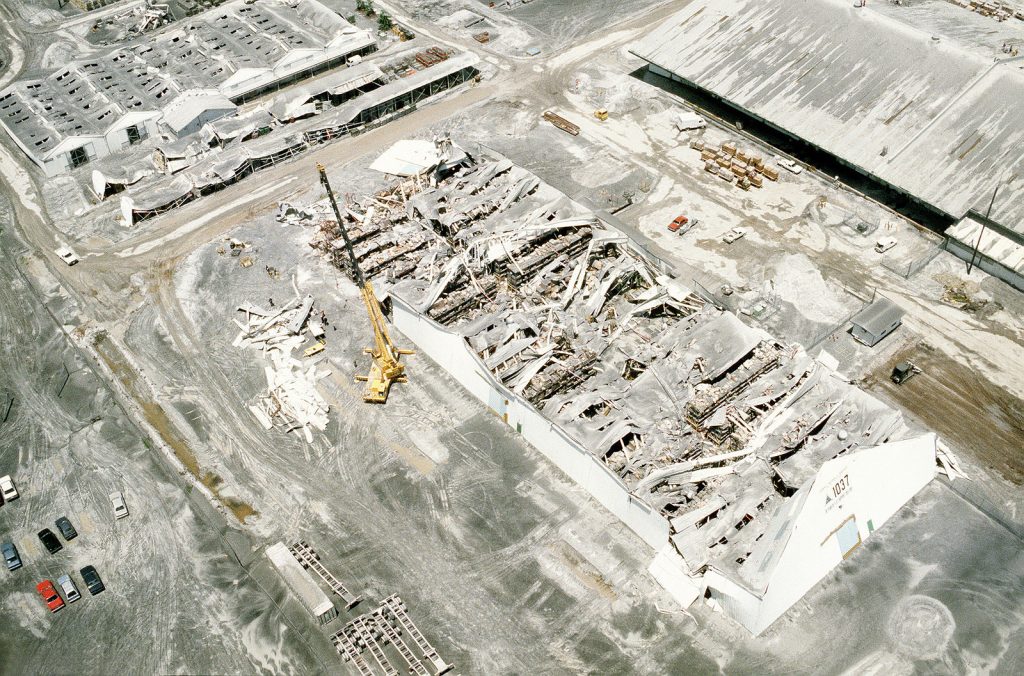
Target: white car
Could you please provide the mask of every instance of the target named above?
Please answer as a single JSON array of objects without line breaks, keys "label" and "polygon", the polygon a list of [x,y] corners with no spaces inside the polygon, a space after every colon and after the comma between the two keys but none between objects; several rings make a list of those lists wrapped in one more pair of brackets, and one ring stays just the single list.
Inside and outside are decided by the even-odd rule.
[{"label": "white car", "polygon": [[115,518],[118,519],[124,518],[128,516],[129,512],[124,499],[123,493],[119,491],[115,491],[109,495],[113,507]]},{"label": "white car", "polygon": [[67,265],[72,266],[78,263],[80,259],[70,247],[63,246],[54,251]]},{"label": "white car", "polygon": [[875,244],[875,251],[879,253],[884,253],[897,245],[897,239],[890,237],[884,237],[877,240]]},{"label": "white car", "polygon": [[778,164],[782,167],[795,174],[799,174],[803,171],[803,167],[798,164],[792,160],[785,158],[778,159]]},{"label": "white car", "polygon": [[78,600],[81,596],[69,575],[64,575],[56,580],[64,593],[67,602],[71,603]]},{"label": "white car", "polygon": [[727,232],[723,237],[723,242],[730,244],[745,236],[747,233],[747,229],[742,227],[736,227]]},{"label": "white car", "polygon": [[5,502],[19,498],[19,494],[10,475],[5,475],[0,478],[0,494]]}]

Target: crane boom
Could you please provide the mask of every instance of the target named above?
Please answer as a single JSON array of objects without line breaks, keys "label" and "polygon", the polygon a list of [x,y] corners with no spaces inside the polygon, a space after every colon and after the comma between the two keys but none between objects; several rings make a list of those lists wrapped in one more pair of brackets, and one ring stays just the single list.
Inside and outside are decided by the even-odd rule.
[{"label": "crane boom", "polygon": [[386,403],[393,382],[408,382],[405,373],[405,365],[400,362],[401,355],[411,355],[413,351],[401,349],[395,346],[389,335],[382,310],[374,292],[371,282],[363,276],[348,233],[327,176],[325,167],[321,164],[317,164],[320,180],[326,191],[344,241],[355,281],[360,289],[374,335],[374,347],[363,350],[373,358],[369,374],[365,376],[356,375],[356,380],[368,383],[363,394],[364,401],[371,403]]}]

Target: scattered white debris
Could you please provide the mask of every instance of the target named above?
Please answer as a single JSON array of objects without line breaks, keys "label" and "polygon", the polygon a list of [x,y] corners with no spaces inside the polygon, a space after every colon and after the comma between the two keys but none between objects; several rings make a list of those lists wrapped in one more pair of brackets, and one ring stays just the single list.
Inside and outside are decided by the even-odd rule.
[{"label": "scattered white debris", "polygon": [[940,439],[936,446],[936,459],[940,468],[946,475],[951,482],[957,478],[968,479],[969,481],[969,476],[960,468],[960,464],[958,459],[948,447]]},{"label": "scattered white debris", "polygon": [[303,345],[302,330],[308,319],[313,303],[312,296],[301,300],[297,298],[274,310],[266,310],[247,301],[236,309],[246,315],[244,322],[235,320],[241,331],[232,344],[236,347],[262,349],[271,362],[265,368],[267,392],[248,408],[264,428],[270,430],[277,424],[289,432],[301,428],[307,443],[313,443],[313,430],[325,431],[328,423],[329,406],[317,390],[317,381],[329,375],[331,371],[318,371],[315,365],[307,367],[292,356],[292,352]]}]

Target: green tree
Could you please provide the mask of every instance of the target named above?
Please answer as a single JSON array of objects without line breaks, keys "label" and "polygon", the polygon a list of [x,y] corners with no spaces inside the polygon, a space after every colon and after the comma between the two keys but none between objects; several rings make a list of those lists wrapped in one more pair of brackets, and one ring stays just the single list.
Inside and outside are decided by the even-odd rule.
[{"label": "green tree", "polygon": [[384,32],[388,31],[392,28],[394,24],[392,19],[387,12],[382,12],[378,19],[378,27],[380,31]]}]

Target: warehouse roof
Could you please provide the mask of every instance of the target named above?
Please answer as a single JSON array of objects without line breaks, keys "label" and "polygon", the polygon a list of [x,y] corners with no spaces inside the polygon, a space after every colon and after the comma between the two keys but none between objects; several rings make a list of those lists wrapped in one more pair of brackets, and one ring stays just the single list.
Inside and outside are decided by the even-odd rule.
[{"label": "warehouse roof", "polygon": [[205,112],[212,110],[232,112],[237,108],[234,103],[214,90],[191,90],[181,94],[168,104],[164,110],[162,120],[175,134],[179,134],[182,130]]},{"label": "warehouse roof", "polygon": [[938,0],[922,0],[910,8],[884,4],[855,7],[845,0],[789,0],[777,4],[750,0],[696,0],[633,47],[634,54],[818,146],[957,218],[971,209],[985,206],[997,182],[1005,182],[991,218],[1024,233],[1024,157],[1018,149],[1024,140],[1024,58],[1003,51],[1003,44],[1024,45],[1024,24],[1014,21],[1001,23]]},{"label": "warehouse roof", "polygon": [[0,123],[36,159],[50,157],[65,140],[108,135],[127,114],[159,115],[178,96],[189,90],[208,90],[236,99],[375,43],[371,33],[356,28],[315,0],[266,0],[257,5],[234,0],[113,51],[72,61],[38,79],[17,81],[0,92]]}]

